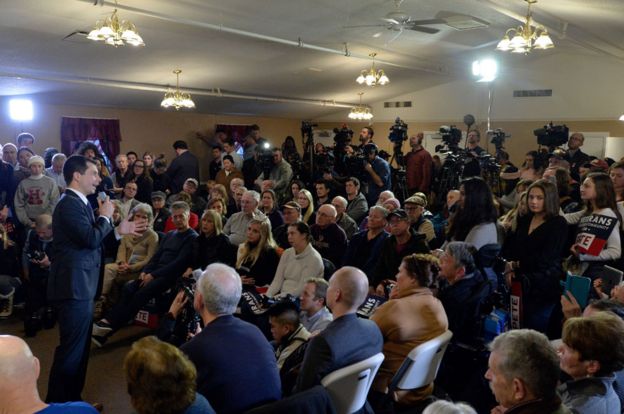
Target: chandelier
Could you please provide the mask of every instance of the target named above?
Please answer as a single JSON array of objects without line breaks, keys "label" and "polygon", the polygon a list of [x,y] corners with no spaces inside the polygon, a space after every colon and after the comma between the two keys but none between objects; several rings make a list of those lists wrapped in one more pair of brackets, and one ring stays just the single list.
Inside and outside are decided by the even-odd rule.
[{"label": "chandelier", "polygon": [[366,107],[367,106],[362,105],[362,98],[363,92],[358,93],[360,100],[359,105],[352,108],[348,116],[350,119],[357,120],[369,120],[373,118],[373,114],[370,112],[370,108]]},{"label": "chandelier", "polygon": [[[537,2],[537,0],[525,0],[528,5],[528,9],[525,24],[516,28],[511,28],[507,30],[504,37],[497,45],[497,50],[504,51],[510,51],[513,53],[528,53],[535,49],[543,50],[553,48],[554,44],[548,34],[547,30],[542,26],[537,26],[532,18],[531,5]],[[535,24],[535,28],[532,27]]]},{"label": "chandelier", "polygon": [[368,70],[362,70],[360,76],[355,80],[359,84],[364,84],[364,83],[368,86],[375,86],[379,85],[383,86],[390,82],[389,78],[385,74],[383,70],[375,70],[375,60],[376,53],[372,53],[368,55],[373,59],[371,68]]},{"label": "chandelier", "polygon": [[161,106],[166,108],[174,107],[177,111],[181,108],[191,109],[195,109],[195,104],[192,100],[190,94],[181,92],[179,88],[179,76],[182,71],[179,69],[177,69],[172,72],[176,75],[176,89],[174,90],[169,89],[165,94],[163,101],[161,102]]},{"label": "chandelier", "polygon": [[145,46],[144,41],[138,33],[134,24],[125,20],[120,22],[117,13],[117,9],[115,9],[112,14],[103,21],[96,22],[95,28],[88,34],[87,38],[94,41],[104,41],[104,43],[116,47],[125,45],[126,43],[135,46]]}]

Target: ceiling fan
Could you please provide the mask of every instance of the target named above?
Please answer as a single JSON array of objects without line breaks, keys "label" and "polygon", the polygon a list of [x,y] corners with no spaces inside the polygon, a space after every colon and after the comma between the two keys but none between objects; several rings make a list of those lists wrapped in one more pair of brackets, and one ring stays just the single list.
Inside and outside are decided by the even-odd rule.
[{"label": "ceiling fan", "polygon": [[388,13],[380,19],[386,23],[344,26],[344,28],[380,27],[384,27],[388,30],[399,32],[399,36],[404,30],[409,30],[432,34],[438,33],[440,30],[435,28],[425,27],[429,25],[446,24],[446,20],[438,18],[431,19],[415,20],[408,14],[400,9],[403,0],[394,0],[395,6],[395,10]]}]

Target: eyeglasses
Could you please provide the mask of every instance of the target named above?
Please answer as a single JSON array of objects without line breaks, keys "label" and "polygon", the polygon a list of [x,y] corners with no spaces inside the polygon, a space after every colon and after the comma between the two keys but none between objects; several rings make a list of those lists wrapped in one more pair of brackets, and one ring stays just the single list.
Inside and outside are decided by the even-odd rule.
[{"label": "eyeglasses", "polygon": [[141,168],[141,169],[145,168],[144,165],[139,165],[135,164],[134,167],[135,168]]}]

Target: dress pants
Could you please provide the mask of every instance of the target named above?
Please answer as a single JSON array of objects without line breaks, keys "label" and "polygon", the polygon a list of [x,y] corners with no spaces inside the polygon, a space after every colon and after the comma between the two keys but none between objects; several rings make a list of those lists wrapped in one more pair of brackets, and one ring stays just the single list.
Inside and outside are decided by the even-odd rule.
[{"label": "dress pants", "polygon": [[156,278],[144,286],[140,286],[142,280],[135,280],[126,284],[123,289],[120,302],[115,305],[106,316],[107,319],[114,331],[127,324],[136,314],[149,300],[164,292],[173,286],[173,282],[163,277],[161,278]]},{"label": "dress pants", "polygon": [[60,345],[55,349],[54,360],[50,374],[46,402],[82,401],[81,393],[85,382],[90,346],[92,326],[93,300],[82,300],[68,299],[54,303],[58,317],[60,340]]}]

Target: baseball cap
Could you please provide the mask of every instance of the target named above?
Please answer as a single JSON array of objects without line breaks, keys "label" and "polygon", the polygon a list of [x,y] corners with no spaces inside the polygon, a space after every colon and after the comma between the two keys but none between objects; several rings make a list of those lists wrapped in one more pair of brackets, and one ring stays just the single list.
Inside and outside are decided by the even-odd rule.
[{"label": "baseball cap", "polygon": [[289,208],[290,209],[294,209],[298,211],[300,214],[301,210],[301,206],[298,203],[293,201],[289,201],[283,205],[283,209]]},{"label": "baseball cap", "polygon": [[199,185],[198,180],[197,180],[194,178],[189,178],[185,180],[185,184],[186,182],[190,182],[193,183],[197,188]]},{"label": "baseball cap", "polygon": [[604,160],[600,159],[595,159],[590,162],[591,167],[589,168],[593,171],[606,171],[610,168],[609,167],[608,163]]},{"label": "baseball cap", "polygon": [[409,220],[409,218],[405,210],[401,209],[397,209],[390,213],[387,218],[389,221],[392,217],[396,217],[401,220]]},{"label": "baseball cap", "polygon": [[164,192],[160,191],[156,191],[151,193],[151,199],[154,199],[159,198],[164,200],[166,199],[166,195]]}]

